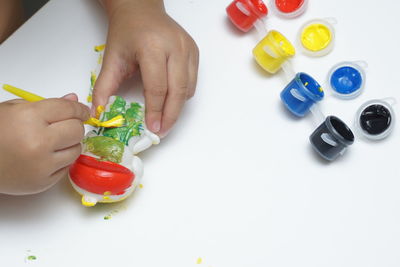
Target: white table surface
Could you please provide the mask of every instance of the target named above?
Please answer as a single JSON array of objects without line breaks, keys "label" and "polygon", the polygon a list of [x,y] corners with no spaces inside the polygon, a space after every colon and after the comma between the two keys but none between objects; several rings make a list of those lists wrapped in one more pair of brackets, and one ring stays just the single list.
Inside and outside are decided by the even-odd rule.
[{"label": "white table surface", "polygon": [[[344,157],[330,164],[319,159],[311,149],[308,138],[315,126],[311,117],[296,120],[285,111],[278,97],[286,81],[282,72],[274,76],[265,74],[252,60],[251,50],[257,41],[257,33],[239,34],[227,20],[225,10],[228,0],[166,0],[168,12],[191,33],[201,49],[201,63],[197,95],[188,104],[173,132],[160,145],[140,155],[145,164],[144,187],[123,203],[85,208],[80,205],[80,198],[65,179],[44,194],[21,197],[0,196],[0,266],[138,266],[143,267],[166,266],[245,267],[390,266],[400,266],[400,165],[399,156],[400,140],[398,127],[388,139],[378,143],[370,143],[359,138]],[[58,96],[74,91],[85,100],[89,85],[89,75],[96,62],[93,46],[105,42],[106,20],[103,10],[95,0],[52,0],[0,47],[0,83],[9,83],[47,97]],[[293,61],[297,70],[309,72],[323,83],[331,66],[342,60],[364,60],[368,62],[366,91],[357,99],[349,101],[339,100],[328,94],[321,106],[325,114],[335,114],[351,125],[357,108],[367,100],[392,96],[400,100],[400,76],[398,72],[400,39],[398,32],[400,2],[391,0],[371,1],[359,0],[311,1],[307,13],[295,20],[283,20],[271,14],[267,27],[279,30],[294,42],[299,27],[310,18],[334,17],[339,21],[336,26],[337,42],[333,52],[324,58],[309,58],[299,53]],[[124,87],[140,89],[140,80],[136,78]],[[25,262],[26,255],[35,255],[38,260]],[[0,90],[0,100],[13,98]],[[102,218],[110,212],[114,214],[109,221]],[[394,110],[400,115],[399,105]],[[198,258],[202,259],[201,265],[197,265]]]}]

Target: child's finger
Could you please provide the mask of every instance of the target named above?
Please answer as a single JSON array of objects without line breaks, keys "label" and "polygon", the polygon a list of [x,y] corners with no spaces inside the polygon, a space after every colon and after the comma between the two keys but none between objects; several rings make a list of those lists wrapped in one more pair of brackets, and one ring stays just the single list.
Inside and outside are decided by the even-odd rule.
[{"label": "child's finger", "polygon": [[188,73],[188,93],[187,97],[188,99],[194,96],[196,88],[198,71],[199,63],[199,53],[197,47],[195,47],[194,51],[190,54],[189,58]]},{"label": "child's finger", "polygon": [[73,101],[61,99],[46,99],[39,102],[32,103],[32,105],[35,105],[39,113],[49,124],[69,119],[78,119],[82,121],[86,121],[89,117],[89,108],[81,103]]},{"label": "child's finger", "polygon": [[25,100],[21,99],[15,99],[11,100],[3,102],[3,103],[14,104],[29,103]]},{"label": "child's finger", "polygon": [[168,63],[168,93],[167,97],[165,101],[162,120],[162,127],[159,135],[164,138],[177,120],[185,102],[188,94],[188,58],[181,54],[180,54],[170,56]]},{"label": "child's finger", "polygon": [[53,166],[55,167],[55,171],[69,166],[78,158],[81,153],[82,149],[80,142],[79,144],[73,146],[53,153]]},{"label": "child's finger", "polygon": [[144,87],[144,91],[146,112],[146,124],[149,130],[155,133],[159,132],[161,128],[162,113],[167,92],[168,88],[167,75],[167,70],[166,55],[162,54],[154,54],[144,57],[139,63]]},{"label": "child's finger", "polygon": [[57,151],[79,144],[82,140],[84,136],[85,130],[81,120],[74,119],[71,119],[63,121],[54,123],[49,126],[50,133],[49,141],[52,145],[53,151]]},{"label": "child's finger", "polygon": [[52,184],[49,184],[46,189],[45,187],[42,191],[44,191],[49,188],[55,184],[60,180],[63,178],[67,177],[68,175],[69,170],[69,166],[62,168],[53,173],[50,177]]},{"label": "child's finger", "polygon": [[100,105],[106,105],[109,97],[116,93],[123,79],[124,74],[119,71],[119,65],[114,58],[108,57],[106,53],[104,60],[101,70],[97,79],[94,86],[93,93],[92,113],[95,112],[95,108]]},{"label": "child's finger", "polygon": [[78,101],[78,96],[74,93],[70,93],[66,95],[65,95],[62,97],[60,98],[72,101]]}]

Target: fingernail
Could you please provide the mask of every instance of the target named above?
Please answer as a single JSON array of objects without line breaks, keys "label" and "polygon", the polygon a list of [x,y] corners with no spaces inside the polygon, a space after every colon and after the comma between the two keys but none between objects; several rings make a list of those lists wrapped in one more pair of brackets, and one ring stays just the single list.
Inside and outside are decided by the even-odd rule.
[{"label": "fingernail", "polygon": [[75,100],[77,99],[77,95],[74,93],[71,93],[67,94],[60,98],[71,100]]},{"label": "fingernail", "polygon": [[158,133],[160,131],[161,125],[160,121],[156,120],[158,121],[153,122],[152,126],[151,127],[151,131],[155,133]]},{"label": "fingernail", "polygon": [[96,110],[94,105],[92,103],[91,109],[90,107],[90,112],[91,116],[94,116],[95,118],[96,114]]},{"label": "fingernail", "polygon": [[163,133],[158,134],[158,135],[162,140],[164,138],[169,134],[170,130],[169,130],[167,131],[166,131]]}]

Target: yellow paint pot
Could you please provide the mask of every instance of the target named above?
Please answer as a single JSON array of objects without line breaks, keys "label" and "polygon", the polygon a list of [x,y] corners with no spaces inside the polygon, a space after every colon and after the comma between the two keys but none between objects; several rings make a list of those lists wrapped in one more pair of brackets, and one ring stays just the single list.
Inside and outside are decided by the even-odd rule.
[{"label": "yellow paint pot", "polygon": [[301,28],[298,39],[303,52],[307,55],[311,56],[318,57],[326,55],[331,52],[334,46],[335,34],[334,27],[331,25],[335,23],[334,19],[324,20],[316,19],[318,20],[312,20],[304,24]]},{"label": "yellow paint pot", "polygon": [[295,55],[295,49],[294,47],[287,38],[277,31],[271,29],[268,33],[265,38],[260,41],[253,50],[253,55],[258,64],[265,70],[270,73],[274,74],[281,68],[282,64]]}]

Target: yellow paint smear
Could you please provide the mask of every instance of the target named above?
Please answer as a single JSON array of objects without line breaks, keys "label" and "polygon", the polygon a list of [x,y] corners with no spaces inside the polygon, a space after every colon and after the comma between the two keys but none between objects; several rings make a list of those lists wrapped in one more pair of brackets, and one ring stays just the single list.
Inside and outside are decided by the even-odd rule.
[{"label": "yellow paint smear", "polygon": [[196,264],[201,264],[202,262],[202,258],[199,257],[196,262]]},{"label": "yellow paint smear", "polygon": [[98,107],[97,105],[96,112],[96,116],[97,120],[99,118],[101,113],[104,112],[105,108],[104,106],[100,105]]},{"label": "yellow paint smear", "polygon": [[332,33],[330,29],[325,25],[320,23],[316,23],[306,26],[303,30],[301,36],[301,42],[304,47],[308,50],[315,52],[317,52],[323,50],[328,47],[332,40]]},{"label": "yellow paint smear", "polygon": [[102,64],[103,60],[103,54],[99,54],[97,63],[100,65]]},{"label": "yellow paint smear", "polygon": [[100,52],[104,50],[105,48],[105,44],[101,44],[103,45],[98,45],[94,47],[95,52]]},{"label": "yellow paint smear", "polygon": [[125,120],[122,115],[119,115],[107,121],[101,121],[98,119],[91,117],[84,123],[95,127],[103,127],[107,128],[116,127],[120,127],[124,125],[125,121]]}]

